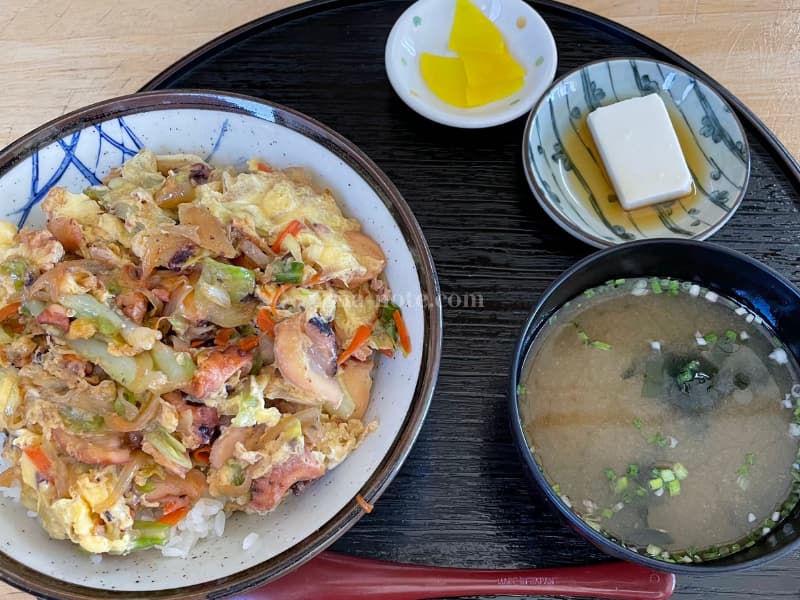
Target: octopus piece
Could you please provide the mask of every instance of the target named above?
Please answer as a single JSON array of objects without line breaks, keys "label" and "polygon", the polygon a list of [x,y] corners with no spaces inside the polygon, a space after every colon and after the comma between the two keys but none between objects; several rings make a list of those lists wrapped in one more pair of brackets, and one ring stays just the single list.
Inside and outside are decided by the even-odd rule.
[{"label": "octopus piece", "polygon": [[312,480],[321,477],[325,472],[325,468],[316,459],[307,447],[303,453],[294,455],[282,463],[274,466],[269,474],[252,482],[251,491],[251,502],[247,505],[249,509],[258,512],[265,512],[273,510],[292,486],[299,482]]},{"label": "octopus piece", "polygon": [[179,392],[172,392],[163,396],[165,400],[175,407],[179,417],[176,433],[180,436],[180,440],[187,449],[191,450],[210,443],[219,424],[219,416],[216,408],[203,405],[190,404],[184,400]]},{"label": "octopus piece", "polygon": [[129,318],[137,324],[141,324],[147,311],[147,299],[142,293],[135,291],[127,291],[117,296],[115,301],[118,308]]},{"label": "octopus piece", "polygon": [[372,377],[373,361],[360,362],[355,360],[349,360],[342,365],[341,378],[342,386],[346,389],[349,396],[354,401],[354,409],[349,418],[362,419],[365,413],[369,403],[372,384]]},{"label": "octopus piece", "polygon": [[203,399],[220,390],[228,379],[238,372],[247,371],[252,367],[252,356],[236,347],[232,346],[222,351],[213,351],[198,365],[187,393],[198,399]]},{"label": "octopus piece", "polygon": [[336,339],[330,325],[317,316],[307,320],[305,312],[298,314],[276,325],[274,349],[275,364],[285,380],[295,387],[312,395],[318,399],[320,404],[326,403],[335,409],[342,403],[343,393],[335,377],[337,370]]}]

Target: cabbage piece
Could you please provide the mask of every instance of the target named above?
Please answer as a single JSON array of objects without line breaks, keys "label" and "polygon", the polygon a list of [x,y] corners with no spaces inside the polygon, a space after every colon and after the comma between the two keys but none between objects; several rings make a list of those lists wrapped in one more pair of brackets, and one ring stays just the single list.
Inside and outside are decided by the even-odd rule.
[{"label": "cabbage piece", "polygon": [[266,408],[263,393],[263,386],[259,385],[257,378],[250,377],[248,384],[240,393],[229,400],[238,404],[238,410],[236,415],[232,421],[232,426],[242,427],[251,426],[264,423],[271,427],[277,424],[281,417],[280,411],[275,407]]}]

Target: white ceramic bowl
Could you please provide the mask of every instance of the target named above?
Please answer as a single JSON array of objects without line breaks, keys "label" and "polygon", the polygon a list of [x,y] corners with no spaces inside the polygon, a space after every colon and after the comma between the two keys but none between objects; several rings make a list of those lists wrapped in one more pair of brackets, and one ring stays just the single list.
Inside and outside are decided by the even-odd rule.
[{"label": "white ceramic bowl", "polygon": [[484,128],[503,124],[527,113],[550,85],[555,74],[557,61],[556,45],[551,32],[544,20],[531,6],[521,0],[471,0],[500,30],[511,53],[526,70],[524,86],[512,95],[480,107],[460,108],[447,104],[433,94],[422,79],[418,59],[423,52],[441,55],[455,56],[447,47],[455,9],[455,0],[418,0],[407,9],[396,22],[387,41],[385,55],[386,70],[393,89],[408,106],[426,118],[445,125],[462,128]]},{"label": "white ceramic bowl", "polygon": [[[396,474],[419,431],[433,393],[440,355],[441,319],[438,284],[429,250],[411,211],[390,181],[366,156],[339,135],[297,112],[247,97],[207,92],[167,92],[136,94],[95,105],[56,120],[31,133],[0,152],[0,218],[37,228],[45,222],[37,204],[51,186],[59,185],[75,191],[94,183],[144,146],[158,153],[192,152],[214,163],[243,167],[248,158],[259,157],[278,167],[305,166],[332,191],[346,213],[360,220],[366,232],[380,244],[388,257],[386,275],[407,322],[413,348],[410,356],[379,361],[367,420],[378,419],[380,427],[343,463],[299,496],[290,498],[266,516],[236,514],[228,519],[224,537],[199,541],[190,559],[164,558],[156,549],[121,557],[106,556],[96,565],[74,543],[51,540],[38,523],[26,516],[26,510],[12,500],[0,496],[0,578],[41,597],[104,598],[128,592],[127,597],[170,598],[227,594],[269,581],[310,558],[343,534],[364,513],[355,500],[357,493],[373,503]],[[250,532],[260,533],[259,541],[247,551],[242,550],[242,539]]]},{"label": "white ceramic bowl", "polygon": [[[523,138],[523,163],[528,181],[539,203],[547,214],[568,233],[589,244],[601,248],[639,239],[670,238],[704,240],[720,229],[734,214],[746,192],[750,169],[750,154],[745,133],[738,119],[723,98],[708,85],[690,73],[667,63],[641,58],[614,58],[590,63],[566,74],[553,84],[530,114]],[[652,93],[658,93],[668,110],[693,179],[695,192],[693,196],[628,211],[621,209],[586,124],[587,115],[598,107]]]}]

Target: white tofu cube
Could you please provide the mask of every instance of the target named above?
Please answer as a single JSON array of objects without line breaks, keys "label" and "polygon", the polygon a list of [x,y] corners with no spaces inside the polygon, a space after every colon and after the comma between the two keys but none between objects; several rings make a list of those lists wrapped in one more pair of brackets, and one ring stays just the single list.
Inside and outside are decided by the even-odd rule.
[{"label": "white tofu cube", "polygon": [[689,194],[692,189],[692,179],[676,134],[662,99],[656,93],[634,98],[596,109],[588,117],[589,128],[622,207],[627,210],[673,199]]}]

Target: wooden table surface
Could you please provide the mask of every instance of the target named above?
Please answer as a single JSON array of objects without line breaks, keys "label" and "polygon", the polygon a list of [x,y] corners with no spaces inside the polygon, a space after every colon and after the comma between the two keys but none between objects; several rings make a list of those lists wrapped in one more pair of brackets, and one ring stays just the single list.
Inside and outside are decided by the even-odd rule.
[{"label": "wooden table surface", "polygon": [[[294,4],[296,0],[173,0],[169,3],[141,0],[134,3],[100,3],[94,0],[0,0],[0,75],[4,92],[0,96],[0,148],[41,123],[82,106],[109,97],[136,91],[153,76],[191,50],[230,29],[269,12]],[[794,155],[800,156],[800,116],[793,101],[800,95],[800,0],[568,0],[573,4],[619,21],[677,51],[726,86],[762,119]],[[31,598],[0,583],[0,600]]]}]

